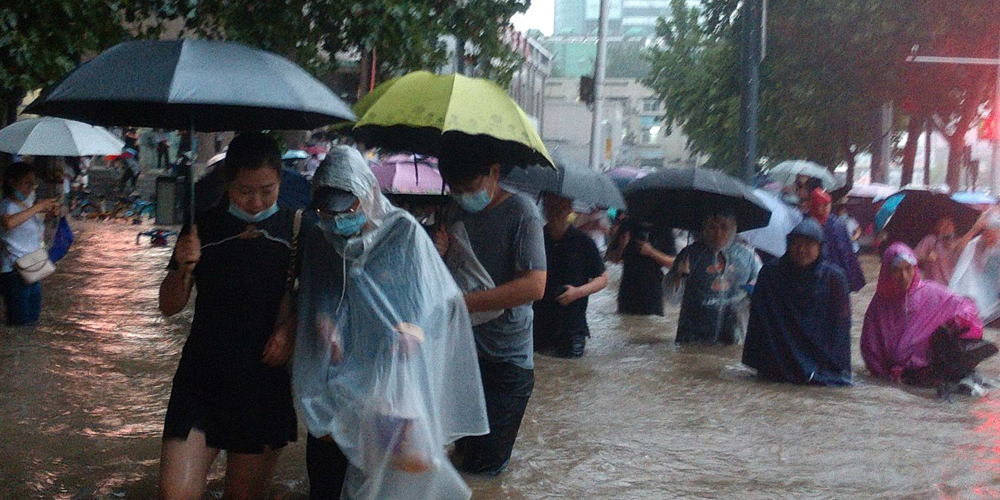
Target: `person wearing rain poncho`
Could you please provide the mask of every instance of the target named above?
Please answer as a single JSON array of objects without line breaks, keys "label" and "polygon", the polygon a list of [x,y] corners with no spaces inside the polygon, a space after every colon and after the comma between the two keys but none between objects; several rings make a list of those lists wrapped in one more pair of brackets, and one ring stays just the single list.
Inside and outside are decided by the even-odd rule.
[{"label": "person wearing rain poncho", "polygon": [[883,257],[876,290],[866,313],[860,343],[860,350],[866,366],[873,376],[894,381],[920,385],[934,385],[953,374],[952,382],[957,382],[971,373],[976,364],[989,355],[992,345],[981,341],[983,324],[978,315],[975,303],[970,299],[957,295],[938,283],[922,279],[914,252],[903,243],[894,243],[886,251]]},{"label": "person wearing rain poncho", "polygon": [[865,278],[853,248],[853,243],[845,225],[839,218],[830,216],[832,208],[832,197],[819,187],[812,191],[808,202],[809,208],[809,215],[819,222],[824,232],[823,255],[828,261],[842,269],[847,277],[852,292],[856,292],[865,286]]},{"label": "person wearing rain poncho", "polygon": [[844,273],[821,256],[823,230],[815,220],[807,218],[796,226],[788,236],[788,251],[777,261],[764,266],[760,273],[751,298],[750,318],[743,355],[743,363],[757,370],[758,378],[770,381],[817,385],[840,386],[851,384],[851,324],[850,293]]},{"label": "person wearing rain poncho", "polygon": [[948,285],[955,293],[971,298],[978,308],[980,316],[987,324],[1000,317],[1000,215],[994,212],[987,212],[981,217],[972,231],[982,228],[981,234],[970,241],[965,247],[959,257]]},{"label": "person wearing rain poncho", "polygon": [[742,342],[748,319],[749,297],[761,266],[760,260],[751,248],[735,241],[736,231],[736,220],[730,215],[714,214],[705,218],[700,239],[680,252],[665,280],[666,288],[671,295],[681,294],[681,305],[676,338],[676,343],[727,344],[738,344]]},{"label": "person wearing rain poncho", "polygon": [[313,177],[316,228],[302,237],[303,252],[298,303],[298,333],[293,362],[293,386],[309,436],[306,453],[312,499],[340,498],[342,482],[344,496],[353,499],[468,499],[472,494],[445,456],[444,447],[460,437],[486,434],[488,427],[470,320],[461,294],[425,231],[409,214],[393,206],[380,194],[377,182],[359,151],[340,145],[330,152]]}]

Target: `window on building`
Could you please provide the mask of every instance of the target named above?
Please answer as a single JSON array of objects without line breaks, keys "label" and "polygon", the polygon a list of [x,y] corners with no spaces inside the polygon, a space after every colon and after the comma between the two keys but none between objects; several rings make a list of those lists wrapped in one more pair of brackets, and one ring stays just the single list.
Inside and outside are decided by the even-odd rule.
[{"label": "window on building", "polygon": [[643,112],[655,112],[659,111],[660,107],[659,102],[655,99],[643,99]]}]

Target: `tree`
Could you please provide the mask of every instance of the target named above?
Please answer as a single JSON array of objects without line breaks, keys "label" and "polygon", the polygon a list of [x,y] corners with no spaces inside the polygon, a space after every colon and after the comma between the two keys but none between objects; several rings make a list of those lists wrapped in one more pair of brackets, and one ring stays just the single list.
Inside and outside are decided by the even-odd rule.
[{"label": "tree", "polygon": [[155,2],[139,0],[121,0],[110,2],[103,0],[32,0],[17,2],[7,2],[0,12],[0,114],[0,129],[16,119],[16,110],[27,92],[47,85],[71,70],[86,57],[126,38],[156,35],[157,26],[138,22],[152,16],[157,18],[160,6]]},{"label": "tree", "polygon": [[174,1],[187,29],[201,36],[222,38],[239,41],[287,55],[321,76],[338,66],[334,54],[345,53],[361,56],[366,65],[362,70],[367,74],[374,64],[376,80],[381,81],[398,74],[419,69],[433,69],[447,62],[448,52],[442,37],[452,35],[469,42],[474,48],[473,56],[480,74],[508,83],[518,60],[504,39],[512,15],[527,10],[528,0],[469,0],[462,2],[443,0],[369,0],[364,2],[337,0],[286,0],[282,2],[260,2],[256,0],[202,0],[198,2]]},{"label": "tree", "polygon": [[[895,2],[884,0],[773,0],[769,1],[767,55],[761,67],[760,151],[763,158],[780,159],[797,156],[832,166],[846,160],[851,169],[856,154],[869,149],[878,134],[871,114],[885,102],[911,100],[910,119],[897,122],[897,135],[908,122],[912,135],[926,116],[930,116],[953,145],[949,161],[949,185],[957,186],[963,138],[991,94],[994,69],[967,67],[918,68],[905,60],[914,44],[936,51],[935,55],[963,55],[969,57],[994,57],[1000,33],[1000,4],[992,3],[984,11],[984,4],[972,0]],[[696,151],[710,155],[726,166],[735,162],[739,65],[739,2],[735,0],[704,0],[701,9],[687,7],[681,0],[674,1],[672,18],[657,27],[663,43],[649,53],[654,71],[645,81],[655,91],[667,108],[667,118],[681,126]],[[915,142],[903,152],[912,172]]]},{"label": "tree", "polygon": [[[804,158],[828,165],[853,161],[854,155],[870,147],[872,126],[868,113],[889,94],[884,72],[868,71],[884,53],[858,43],[876,36],[863,20],[879,14],[865,1],[777,0],[769,2],[767,56],[761,67],[760,156],[773,159]],[[691,139],[692,148],[715,158],[715,163],[735,167],[739,102],[739,13],[736,0],[711,0],[704,2],[704,10],[689,7],[681,0],[674,1],[672,20],[659,22],[658,31],[664,43],[650,52],[654,72],[645,81],[665,103],[668,120],[677,122]]]}]

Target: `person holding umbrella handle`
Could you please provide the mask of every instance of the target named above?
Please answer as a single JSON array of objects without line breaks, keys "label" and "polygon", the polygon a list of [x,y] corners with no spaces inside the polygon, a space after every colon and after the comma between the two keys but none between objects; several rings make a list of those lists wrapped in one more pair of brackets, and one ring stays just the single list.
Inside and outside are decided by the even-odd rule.
[{"label": "person holding umbrella handle", "polygon": [[289,301],[288,278],[293,262],[296,212],[276,205],[281,177],[281,154],[275,142],[264,134],[245,133],[232,140],[224,168],[227,200],[197,216],[196,224],[182,230],[160,289],[160,310],[170,317],[186,307],[194,287],[198,288],[192,325],[173,383],[164,424],[159,487],[161,499],[201,498],[209,470],[221,450],[227,451],[225,498],[264,498],[268,493],[281,448],[296,439],[297,422],[291,394],[290,375],[285,366],[291,355],[295,325]]}]

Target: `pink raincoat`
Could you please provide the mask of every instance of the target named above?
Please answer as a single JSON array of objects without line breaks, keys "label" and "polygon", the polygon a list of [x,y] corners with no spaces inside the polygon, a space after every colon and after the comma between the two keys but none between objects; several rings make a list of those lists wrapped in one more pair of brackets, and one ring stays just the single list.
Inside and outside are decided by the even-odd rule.
[{"label": "pink raincoat", "polygon": [[897,255],[904,254],[916,259],[911,249],[903,243],[893,243],[884,254],[875,294],[865,315],[860,348],[866,367],[874,376],[900,381],[903,370],[923,368],[929,365],[929,343],[931,335],[940,326],[953,319],[970,329],[961,337],[969,339],[982,339],[983,324],[973,301],[955,294],[941,284],[921,279],[919,270],[915,270],[915,275],[908,291],[902,291],[891,276],[891,263]]}]

